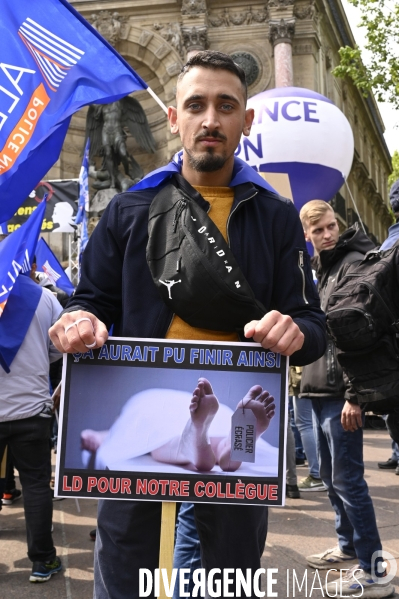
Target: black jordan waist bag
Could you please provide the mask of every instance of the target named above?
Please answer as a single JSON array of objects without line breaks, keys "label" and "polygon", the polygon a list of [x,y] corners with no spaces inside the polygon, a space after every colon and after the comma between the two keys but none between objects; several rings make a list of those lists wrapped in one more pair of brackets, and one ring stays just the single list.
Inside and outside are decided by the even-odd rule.
[{"label": "black jordan waist bag", "polygon": [[259,320],[264,316],[267,310],[255,297],[251,288],[218,228],[199,205],[185,193],[170,183],[156,195],[150,207],[148,228],[147,261],[153,279],[167,307],[191,326],[222,331],[239,331],[251,320]]}]

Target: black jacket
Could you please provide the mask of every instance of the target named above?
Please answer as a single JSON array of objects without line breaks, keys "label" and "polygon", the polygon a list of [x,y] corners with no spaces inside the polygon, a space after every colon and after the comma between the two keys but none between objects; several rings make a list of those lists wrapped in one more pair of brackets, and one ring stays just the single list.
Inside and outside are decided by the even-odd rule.
[{"label": "black jacket", "polygon": [[[297,211],[291,202],[250,183],[235,187],[235,197],[227,225],[228,241],[238,263],[256,296],[268,310],[274,309],[291,316],[305,334],[304,347],[294,355],[291,362],[299,366],[311,362],[324,353],[326,340],[325,333],[325,320],[312,278],[310,263]],[[146,260],[147,230],[149,206],[160,188],[119,194],[111,201],[94,232],[84,253],[81,279],[75,294],[68,303],[67,311],[82,309],[92,312],[109,327],[114,323],[114,335],[127,337],[164,338],[174,316],[162,300],[153,282]],[[209,205],[197,191],[193,189],[183,177],[175,174],[173,182],[208,211]]]},{"label": "black jacket", "polygon": [[[361,229],[356,226],[350,228],[341,235],[334,249],[321,251],[319,256],[315,257],[313,264],[316,270],[322,310],[326,309],[329,297],[334,290],[339,269],[345,263],[351,263],[361,260],[366,252],[373,249],[374,245]],[[340,399],[344,399],[346,386],[344,381],[342,369],[337,360],[335,346],[331,338],[328,338],[326,352],[319,360],[304,367],[302,373],[300,397],[306,397]]]}]

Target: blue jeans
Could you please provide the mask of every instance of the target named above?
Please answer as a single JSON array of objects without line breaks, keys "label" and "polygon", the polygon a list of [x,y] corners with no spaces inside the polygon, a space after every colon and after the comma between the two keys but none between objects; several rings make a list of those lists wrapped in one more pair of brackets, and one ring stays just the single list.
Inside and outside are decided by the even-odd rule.
[{"label": "blue jeans", "polygon": [[392,459],[396,459],[399,463],[399,445],[394,441],[393,440],[391,445],[392,447]]},{"label": "blue jeans", "polygon": [[399,443],[399,407],[393,412],[388,414],[386,420],[386,425],[389,433],[393,441],[398,445]]},{"label": "blue jeans", "polygon": [[[190,570],[190,574],[185,574],[185,579],[190,579],[190,582],[184,585],[184,591],[191,596],[194,585],[192,578],[192,574],[195,569],[201,569],[200,543],[195,521],[194,508],[194,504],[190,503],[182,503],[179,511],[176,528],[176,538],[173,567],[178,569],[185,568]],[[178,573],[174,592],[173,599],[180,599],[179,586],[179,573]]]},{"label": "blue jeans", "polygon": [[294,406],[293,402],[295,397],[289,395],[289,421],[292,431],[294,435],[295,445],[295,454],[296,458],[301,459],[306,459],[306,455],[303,448],[301,436],[299,432],[295,423]]},{"label": "blue jeans", "polygon": [[340,399],[312,399],[317,448],[319,460],[321,477],[328,490],[328,496],[336,514],[335,524],[339,545],[342,551],[347,554],[356,556],[362,569],[370,573],[372,553],[382,549],[373,506],[364,476],[363,447],[363,429],[359,428],[354,432],[346,432],[341,425],[341,412],[346,400]]},{"label": "blue jeans", "polygon": [[295,419],[296,425],[300,433],[304,450],[308,461],[310,475],[316,478],[320,478],[318,457],[317,455],[315,434],[313,425],[312,406],[312,400],[308,398],[295,398],[294,401]]}]

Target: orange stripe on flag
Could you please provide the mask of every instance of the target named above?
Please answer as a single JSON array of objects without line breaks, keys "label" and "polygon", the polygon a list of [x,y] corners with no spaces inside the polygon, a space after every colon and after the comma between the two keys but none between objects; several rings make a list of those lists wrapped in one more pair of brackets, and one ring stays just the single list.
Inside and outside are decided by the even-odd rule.
[{"label": "orange stripe on flag", "polygon": [[0,150],[0,175],[6,172],[13,167],[20,154],[30,141],[40,117],[50,101],[50,99],[42,82],[32,95],[30,100],[21,118],[9,136],[2,150]]}]

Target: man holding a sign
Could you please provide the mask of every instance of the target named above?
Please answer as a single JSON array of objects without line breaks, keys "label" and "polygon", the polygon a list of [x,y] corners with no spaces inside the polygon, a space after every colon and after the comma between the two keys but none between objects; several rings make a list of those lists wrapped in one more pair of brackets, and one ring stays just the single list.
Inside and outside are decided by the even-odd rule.
[{"label": "man holding a sign", "polygon": [[[310,363],[323,354],[325,347],[324,320],[313,282],[299,218],[292,203],[282,198],[251,168],[233,156],[241,135],[249,135],[255,112],[246,108],[245,73],[226,55],[212,51],[198,53],[187,62],[178,79],[176,106],[167,109],[171,132],[180,136],[184,151],[166,167],[151,173],[130,191],[119,195],[108,206],[85,251],[80,285],[62,317],[50,330],[50,335],[59,351],[75,353],[101,347],[107,339],[109,327],[113,324],[115,335],[128,337],[209,340],[232,343],[251,338],[270,351],[292,357],[292,363],[299,365]],[[158,566],[161,504],[156,502],[120,501],[100,501],[95,562],[95,599],[127,599],[139,597],[139,572],[141,568],[154,569]],[[267,532],[267,507],[196,503],[195,513],[202,551],[202,565],[208,571],[214,568],[259,569]]]}]

